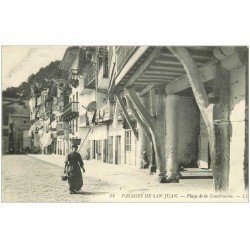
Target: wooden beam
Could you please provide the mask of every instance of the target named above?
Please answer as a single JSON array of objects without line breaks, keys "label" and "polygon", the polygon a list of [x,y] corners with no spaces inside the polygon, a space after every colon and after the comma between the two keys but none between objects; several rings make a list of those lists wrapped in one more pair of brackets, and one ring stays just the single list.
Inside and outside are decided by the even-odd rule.
[{"label": "wooden beam", "polygon": [[171,72],[175,71],[173,72],[185,73],[185,70],[182,68],[170,67],[160,66],[155,65],[148,67],[151,69],[158,70],[162,70],[170,72]]},{"label": "wooden beam", "polygon": [[157,112],[156,107],[156,101],[157,97],[155,93],[155,89],[151,89],[150,92],[149,96],[150,98],[150,106],[151,112],[150,112],[153,117],[155,117]]},{"label": "wooden beam", "polygon": [[167,76],[180,76],[184,73],[170,72],[163,71],[151,70],[146,70],[145,73],[145,75],[155,75],[162,76],[160,75]]},{"label": "wooden beam", "polygon": [[[166,88],[165,93],[168,95],[177,93],[191,87],[187,76],[185,76],[167,85]],[[202,82],[207,82],[215,78],[216,72],[216,64],[209,64],[199,68],[199,72]]]},{"label": "wooden beam", "polygon": [[219,67],[215,70],[220,70],[220,74],[217,78],[217,91],[220,95],[219,103],[210,104],[205,88],[202,82],[201,75],[191,55],[185,47],[168,47],[171,52],[181,61],[187,73],[187,76],[191,86],[195,99],[207,128],[208,134],[210,158],[211,158],[211,167],[213,172],[214,188],[217,191],[227,190],[228,186],[228,169],[229,165],[228,161],[229,149],[229,138],[228,104],[228,88],[229,76],[228,71],[222,78],[221,69]]},{"label": "wooden beam", "polygon": [[141,77],[137,80],[142,79],[150,79],[148,78],[156,80],[158,79],[171,80],[173,80],[177,78],[174,76],[170,76],[162,75],[158,76],[160,75],[142,75],[142,77]]},{"label": "wooden beam", "polygon": [[115,92],[115,94],[117,98],[118,102],[125,117],[125,118],[127,121],[130,127],[134,134],[138,141],[138,134],[135,127],[134,126],[130,117],[126,109],[126,108],[123,103],[121,97],[120,92]]},{"label": "wooden beam", "polygon": [[[173,67],[177,66],[175,67],[178,68],[176,67],[180,68],[184,68],[183,67],[181,63],[177,61],[172,61],[160,59],[155,61],[156,64],[165,65]],[[205,64],[201,62],[196,62],[197,67],[198,66],[201,66]]]},{"label": "wooden beam", "polygon": [[[192,55],[190,56],[194,59],[206,60],[210,60],[211,58],[211,57],[200,55]],[[176,58],[175,55],[168,53],[163,53],[161,54],[163,57]]]},{"label": "wooden beam", "polygon": [[146,85],[148,86],[144,88],[139,94],[140,97],[144,96],[145,94],[149,92],[153,87],[154,89],[154,85]]},{"label": "wooden beam", "polygon": [[188,46],[187,49],[189,49],[189,48],[194,50],[203,51],[212,51],[213,50],[213,46]]},{"label": "wooden beam", "polygon": [[125,86],[128,87],[132,85],[146,70],[149,66],[160,54],[162,47],[156,47],[152,53],[150,55],[144,62],[140,67],[129,79],[126,83]]},{"label": "wooden beam", "polygon": [[134,107],[132,102],[129,96],[126,96],[126,99],[129,107],[133,113],[133,114],[135,117],[137,122],[139,123],[146,135],[149,139],[151,142],[152,138],[150,132],[144,121],[142,120],[137,111]]},{"label": "wooden beam", "polygon": [[144,106],[137,95],[134,89],[132,88],[125,88],[125,94],[128,95],[133,103],[137,108],[141,115],[144,121],[145,120],[149,125],[149,126],[153,127],[155,122],[154,116],[153,118],[148,111]]},{"label": "wooden beam", "polygon": [[178,61],[170,61],[161,59],[157,59],[156,61],[155,59],[155,63],[160,64],[165,64],[169,65],[174,66],[174,65],[179,67],[182,68],[183,68],[182,64]]},{"label": "wooden beam", "polygon": [[115,85],[119,84],[119,83],[127,73],[132,67],[140,58],[146,51],[149,47],[150,46],[139,46],[139,47],[134,53],[132,56],[125,65],[122,69],[118,74],[115,79]]},{"label": "wooden beam", "polygon": [[173,80],[171,79],[167,79],[157,78],[159,79],[153,78],[140,78],[135,82],[145,82],[146,83],[155,81],[158,82],[163,82],[163,83],[167,82],[171,82]]},{"label": "wooden beam", "polygon": [[139,82],[141,81],[136,81],[134,85],[132,86],[137,86],[141,85],[142,86],[146,86],[150,84],[151,86],[151,84],[156,85],[165,85],[171,82],[166,81],[164,82],[153,81],[147,82],[143,81]]}]

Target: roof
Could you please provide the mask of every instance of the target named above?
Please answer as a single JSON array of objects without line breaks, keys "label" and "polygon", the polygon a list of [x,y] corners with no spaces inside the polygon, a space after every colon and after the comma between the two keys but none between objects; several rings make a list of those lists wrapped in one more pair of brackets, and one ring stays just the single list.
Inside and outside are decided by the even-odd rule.
[{"label": "roof", "polygon": [[59,66],[60,69],[62,70],[69,71],[71,68],[73,64],[76,60],[78,58],[79,54],[80,47],[78,46],[70,46],[72,47],[68,47]]},{"label": "roof", "polygon": [[53,79],[52,78],[50,87],[48,91],[48,96],[50,97],[54,97],[52,96],[56,97],[57,95],[57,90],[58,88],[61,89],[67,84],[67,81],[64,79]]},{"label": "roof", "polygon": [[77,69],[79,69],[81,70],[83,66],[91,62],[90,57],[89,59],[89,54],[93,54],[96,49],[96,47],[94,46],[72,46],[68,48],[67,48],[59,67],[62,70],[69,71],[71,70],[74,63],[77,62]]},{"label": "roof", "polygon": [[57,84],[58,87],[61,88],[67,83],[67,80],[63,79],[59,79],[53,78],[52,81]]}]

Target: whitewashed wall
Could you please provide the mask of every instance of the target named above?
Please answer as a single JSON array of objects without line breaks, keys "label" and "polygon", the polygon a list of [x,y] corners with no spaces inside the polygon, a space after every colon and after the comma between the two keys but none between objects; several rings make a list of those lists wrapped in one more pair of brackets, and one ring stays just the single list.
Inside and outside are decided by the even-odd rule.
[{"label": "whitewashed wall", "polygon": [[229,185],[230,189],[235,190],[244,190],[244,173],[243,169],[244,165],[245,141],[245,122],[246,118],[245,113],[246,104],[245,97],[245,88],[246,84],[245,73],[246,67],[243,65],[236,70],[232,70],[230,73],[230,84],[229,91],[230,95],[229,102],[231,129],[230,148],[230,162]]},{"label": "whitewashed wall", "polygon": [[178,128],[178,164],[189,165],[193,161],[197,161],[198,157],[198,146],[199,126],[199,122],[200,117],[198,108],[194,98],[184,97],[179,97]]}]

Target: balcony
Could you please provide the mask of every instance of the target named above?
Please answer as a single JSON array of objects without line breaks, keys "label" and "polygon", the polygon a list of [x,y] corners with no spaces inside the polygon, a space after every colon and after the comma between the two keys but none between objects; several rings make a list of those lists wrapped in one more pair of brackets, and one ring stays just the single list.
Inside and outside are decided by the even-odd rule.
[{"label": "balcony", "polygon": [[112,120],[114,115],[114,109],[115,105],[110,103],[107,104],[97,109],[97,114],[98,122],[103,123],[101,122],[106,122]]},{"label": "balcony", "polygon": [[60,130],[57,131],[57,136],[64,136],[64,129],[62,129]]},{"label": "balcony", "polygon": [[64,121],[68,121],[74,119],[79,116],[78,106],[79,102],[71,102],[65,106],[63,111],[62,118]]},{"label": "balcony", "polygon": [[117,55],[117,72],[121,72],[120,71],[124,66],[128,60],[129,58],[134,52],[136,48],[136,46],[119,46],[117,49],[116,53]]},{"label": "balcony", "polygon": [[86,83],[85,87],[94,88],[95,88],[96,79],[95,66],[96,65],[92,64],[89,69],[85,79],[85,83]]},{"label": "balcony", "polygon": [[108,69],[108,63],[104,62],[101,66],[98,74],[98,88],[101,89],[107,89],[109,86]]},{"label": "balcony", "polygon": [[84,115],[80,115],[79,118],[79,127],[89,127],[90,125],[89,118],[86,114]]},{"label": "balcony", "polygon": [[63,112],[63,107],[62,109],[63,105],[60,105],[57,103],[53,105],[52,108],[52,114],[54,114],[58,116],[62,113],[60,112]]},{"label": "balcony", "polygon": [[79,93],[82,95],[86,94],[90,94],[94,89],[95,88],[89,87],[88,86],[86,83],[86,79],[80,79],[83,81],[80,81]]}]

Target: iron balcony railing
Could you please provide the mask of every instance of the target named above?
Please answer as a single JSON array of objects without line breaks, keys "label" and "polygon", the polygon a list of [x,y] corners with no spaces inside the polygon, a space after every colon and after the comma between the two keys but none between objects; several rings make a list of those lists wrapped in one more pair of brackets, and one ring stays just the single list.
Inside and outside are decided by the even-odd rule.
[{"label": "iron balcony railing", "polygon": [[97,109],[98,121],[101,122],[112,120],[114,115],[114,104],[109,103]]},{"label": "iron balcony railing", "polygon": [[78,117],[79,114],[78,107],[79,102],[71,102],[65,106],[64,109],[63,114],[62,116],[63,120],[70,120],[75,118]]},{"label": "iron balcony railing", "polygon": [[78,102],[71,102],[69,103],[64,107],[62,117],[63,121],[68,121],[74,119],[79,116],[78,107]]},{"label": "iron balcony railing", "polygon": [[116,49],[116,53],[117,73],[122,69],[127,62],[130,57],[134,52],[136,50],[137,46],[120,46]]},{"label": "iron balcony railing", "polygon": [[95,70],[95,66],[93,63],[89,70],[86,76],[85,83],[86,81],[86,86],[90,86],[95,85],[96,75]]},{"label": "iron balcony railing", "polygon": [[71,102],[65,106],[64,109],[64,113],[71,112],[78,112],[78,103],[80,102]]},{"label": "iron balcony railing", "polygon": [[57,136],[64,136],[64,129],[62,129],[60,130],[57,131]]},{"label": "iron balcony railing", "polygon": [[108,65],[107,63],[103,63],[100,68],[98,75],[98,83],[99,83],[101,82],[103,78],[108,78]]}]

